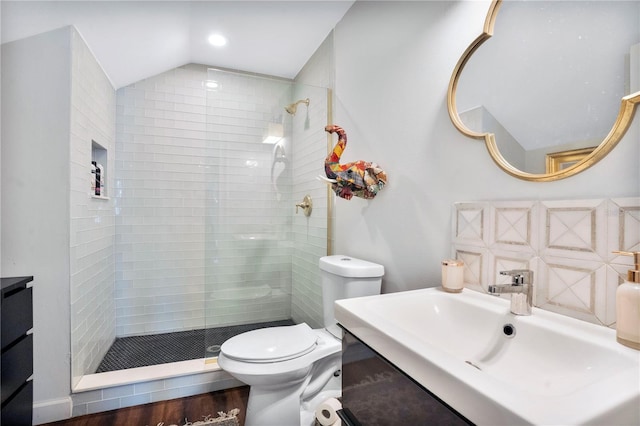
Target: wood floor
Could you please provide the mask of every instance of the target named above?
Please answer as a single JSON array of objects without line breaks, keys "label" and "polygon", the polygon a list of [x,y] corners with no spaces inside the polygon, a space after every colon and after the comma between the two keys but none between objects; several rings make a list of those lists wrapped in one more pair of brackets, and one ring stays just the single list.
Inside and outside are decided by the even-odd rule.
[{"label": "wood floor", "polygon": [[243,426],[250,387],[246,386],[226,390],[166,401],[147,404],[94,414],[76,417],[66,420],[46,424],[46,426],[156,426],[163,421],[165,426],[174,424],[179,425],[185,425],[185,418],[192,422],[203,420],[203,416],[214,415],[220,411],[227,412],[235,408],[241,409],[238,416],[239,424]]}]

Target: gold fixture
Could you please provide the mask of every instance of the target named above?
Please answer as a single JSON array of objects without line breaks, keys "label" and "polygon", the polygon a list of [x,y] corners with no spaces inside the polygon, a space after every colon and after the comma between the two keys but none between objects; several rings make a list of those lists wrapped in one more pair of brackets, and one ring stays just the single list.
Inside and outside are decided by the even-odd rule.
[{"label": "gold fixture", "polygon": [[546,154],[545,159],[546,169],[546,173],[554,173],[571,166],[581,161],[594,151],[595,147],[588,147],[590,148],[579,149],[559,152]]},{"label": "gold fixture", "polygon": [[295,115],[297,110],[297,106],[302,103],[304,103],[308,108],[310,101],[309,97],[305,99],[299,100],[285,107],[285,111],[291,115]]},{"label": "gold fixture", "polygon": [[634,269],[627,270],[627,281],[634,283],[640,283],[640,252],[615,251],[612,253],[627,256],[633,256]]},{"label": "gold fixture", "polygon": [[[333,254],[333,225],[335,197],[330,185],[326,185],[327,189],[327,256],[328,256]],[[333,98],[331,89],[327,89],[327,126],[333,122]],[[333,151],[333,144],[332,135],[325,131],[327,139],[327,156]]]},{"label": "gold fixture", "polygon": [[305,195],[302,202],[295,205],[296,207],[296,215],[298,212],[298,208],[302,209],[305,216],[308,217],[310,216],[312,211],[313,205],[313,203],[310,195]]},{"label": "gold fixture", "polygon": [[539,182],[559,180],[576,174],[585,170],[602,159],[614,148],[624,135],[632,122],[636,107],[640,102],[640,92],[633,93],[622,98],[617,118],[610,131],[599,145],[578,159],[574,163],[543,174],[535,174],[522,171],[510,164],[502,155],[497,146],[494,133],[477,132],[470,129],[462,122],[456,104],[456,92],[460,76],[465,66],[475,51],[486,41],[493,36],[495,23],[498,12],[503,0],[493,0],[489,8],[484,24],[483,31],[467,48],[453,70],[448,89],[447,98],[447,106],[450,118],[454,126],[464,135],[475,139],[484,140],[488,150],[494,162],[507,173],[520,179]]}]

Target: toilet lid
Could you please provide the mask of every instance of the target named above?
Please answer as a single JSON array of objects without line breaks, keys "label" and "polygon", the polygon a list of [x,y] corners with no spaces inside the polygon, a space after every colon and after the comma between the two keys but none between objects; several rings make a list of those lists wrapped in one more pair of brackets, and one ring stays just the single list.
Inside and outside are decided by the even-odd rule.
[{"label": "toilet lid", "polygon": [[298,325],[263,328],[243,333],[229,339],[222,344],[221,351],[226,357],[241,361],[258,363],[263,362],[275,362],[284,361],[298,357],[310,352],[316,347],[317,336],[307,324],[303,323]]}]

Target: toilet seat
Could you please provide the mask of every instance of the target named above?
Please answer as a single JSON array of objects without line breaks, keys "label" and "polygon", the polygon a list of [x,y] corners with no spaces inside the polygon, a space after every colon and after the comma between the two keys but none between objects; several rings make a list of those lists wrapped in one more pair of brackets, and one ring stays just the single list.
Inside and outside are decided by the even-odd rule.
[{"label": "toilet seat", "polygon": [[221,352],[227,357],[234,360],[251,363],[272,363],[285,361],[300,357],[314,350],[318,337],[307,324],[304,323],[292,326],[272,327],[254,330],[233,337],[224,342],[221,347]]}]

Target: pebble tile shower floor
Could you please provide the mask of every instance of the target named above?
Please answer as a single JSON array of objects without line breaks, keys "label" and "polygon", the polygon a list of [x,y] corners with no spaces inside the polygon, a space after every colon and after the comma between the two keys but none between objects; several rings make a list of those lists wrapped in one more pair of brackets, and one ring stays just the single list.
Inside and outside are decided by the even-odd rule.
[{"label": "pebble tile shower floor", "polygon": [[295,325],[292,320],[277,321],[239,325],[168,333],[117,338],[103,359],[95,373],[99,373],[161,364],[217,356],[219,352],[219,347],[226,340],[236,335],[249,331],[261,328],[288,325]]}]

